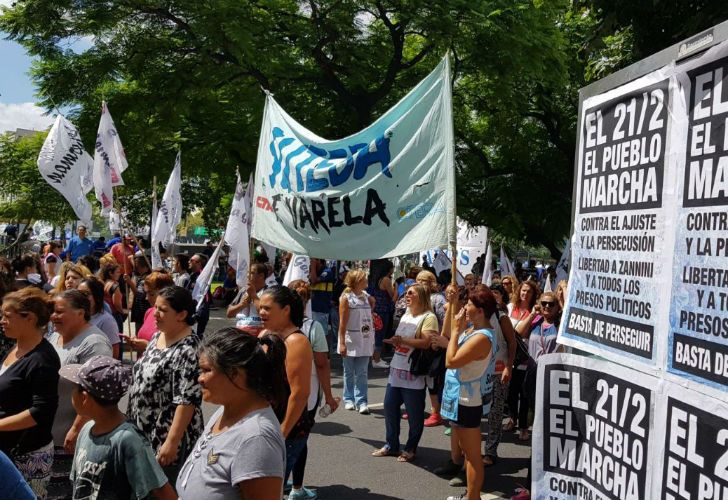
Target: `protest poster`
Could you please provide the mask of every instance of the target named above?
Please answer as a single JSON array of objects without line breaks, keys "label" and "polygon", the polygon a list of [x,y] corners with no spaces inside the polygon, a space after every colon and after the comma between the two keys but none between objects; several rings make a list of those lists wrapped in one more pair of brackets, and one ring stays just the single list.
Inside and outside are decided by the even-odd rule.
[{"label": "protest poster", "polygon": [[634,500],[653,498],[653,452],[656,436],[663,437],[653,432],[654,410],[659,379],[607,361],[568,354],[549,354],[539,358],[535,418],[533,429],[532,484],[531,499],[575,499],[580,498]]},{"label": "protest poster", "polygon": [[255,195],[252,237],[275,247],[316,258],[362,260],[391,257],[446,246],[455,236],[455,183],[450,72],[449,62],[446,57],[432,72],[398,103],[366,129],[340,140],[326,140],[306,129],[283,110],[271,95],[267,96],[260,138],[255,179]]},{"label": "protest poster", "polygon": [[683,108],[675,117],[687,123],[687,136],[680,154],[684,161],[684,171],[677,176],[677,190],[673,274],[667,359],[667,371],[690,384],[701,384],[700,390],[714,390],[725,395],[728,388],[728,142],[726,122],[728,116],[728,48],[724,43],[680,68],[677,78],[680,84],[679,101]]},{"label": "protest poster", "polygon": [[670,123],[670,81],[671,67],[667,67],[583,102],[576,181],[576,202],[569,295],[560,330],[560,342],[639,369],[658,371],[665,341],[657,337],[661,330],[660,318],[666,317],[668,304],[666,290],[670,282],[671,267],[668,258],[672,250],[668,232],[672,213],[664,202],[665,182],[674,178],[675,154],[669,154],[669,142],[678,133]]},{"label": "protest poster", "polygon": [[667,499],[724,500],[728,498],[728,403],[691,391],[686,391],[684,387],[673,383],[665,383],[664,394],[658,407],[658,414],[662,416],[661,424],[665,426],[662,433],[661,464],[661,475],[655,478],[656,487],[661,487],[660,495],[654,497]]}]

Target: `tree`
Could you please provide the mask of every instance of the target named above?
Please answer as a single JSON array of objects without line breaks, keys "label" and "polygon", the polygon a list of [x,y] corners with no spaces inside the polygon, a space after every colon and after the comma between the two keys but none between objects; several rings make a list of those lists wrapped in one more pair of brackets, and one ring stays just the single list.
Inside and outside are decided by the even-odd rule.
[{"label": "tree", "polygon": [[46,220],[56,225],[63,226],[67,222],[76,218],[70,206],[60,193],[47,184],[38,171],[37,162],[38,155],[47,134],[45,132],[18,138],[12,133],[0,134],[0,190],[3,194],[0,204],[0,218],[8,220],[18,220],[28,224],[35,220]]},{"label": "tree", "polygon": [[[525,229],[489,215],[489,207],[470,204],[472,172],[494,165],[501,171],[511,166],[501,165],[498,156],[485,160],[472,145],[485,146],[494,142],[482,134],[509,135],[493,117],[494,108],[504,107],[500,114],[523,111],[535,81],[560,82],[562,39],[554,21],[565,6],[563,1],[492,0],[487,2],[403,0],[346,1],[334,0],[218,1],[213,9],[201,2],[178,0],[162,4],[148,0],[115,0],[103,3],[38,0],[18,2],[0,18],[0,28],[38,57],[33,73],[44,106],[76,106],[75,120],[88,144],[95,131],[101,97],[108,101],[131,163],[124,178],[131,191],[149,187],[152,174],[165,179],[178,146],[182,149],[185,176],[206,188],[196,193],[195,203],[204,204],[208,224],[220,220],[222,193],[232,193],[236,165],[245,177],[254,167],[263,102],[261,87],[271,91],[291,115],[322,136],[343,137],[365,126],[392,105],[433,68],[447,50],[452,50],[456,75],[456,107],[460,201],[470,218],[483,220],[496,227],[511,228],[510,235]],[[64,40],[94,36],[94,47],[80,54],[63,48]],[[506,205],[516,214],[522,209],[505,198]],[[565,194],[558,185],[558,200],[571,192],[567,181]],[[538,163],[541,149],[535,148],[531,163]],[[546,234],[542,237],[560,239],[565,231],[562,223],[558,237]],[[503,125],[514,128],[514,119]]]}]

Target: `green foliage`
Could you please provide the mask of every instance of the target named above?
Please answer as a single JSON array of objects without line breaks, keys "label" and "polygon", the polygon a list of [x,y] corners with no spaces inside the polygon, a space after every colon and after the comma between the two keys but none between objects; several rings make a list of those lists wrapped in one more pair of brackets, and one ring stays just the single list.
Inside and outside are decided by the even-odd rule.
[{"label": "green foliage", "polygon": [[[555,257],[569,230],[578,88],[726,17],[725,3],[700,0],[669,6],[662,2],[535,0],[218,0],[209,3],[196,0],[111,0],[104,2],[57,0],[23,0],[0,15],[0,28],[37,58],[32,72],[43,106],[70,106],[88,149],[94,142],[101,99],[107,99],[130,162],[121,196],[135,222],[146,220],[153,176],[157,175],[160,196],[178,148],[182,149],[184,208],[203,207],[205,224],[213,230],[224,225],[238,167],[245,179],[254,167],[264,100],[261,87],[271,91],[292,116],[322,137],[341,138],[370,124],[433,68],[448,49],[453,57],[458,212],[473,224],[486,224],[509,241],[545,245]],[[91,36],[94,46],[80,54],[67,49],[67,41]]]},{"label": "green foliage", "polygon": [[37,165],[38,154],[47,134],[41,133],[16,139],[13,133],[0,134],[0,206],[0,219],[27,221],[42,219],[61,226],[67,222],[76,218],[67,201],[41,177]]}]

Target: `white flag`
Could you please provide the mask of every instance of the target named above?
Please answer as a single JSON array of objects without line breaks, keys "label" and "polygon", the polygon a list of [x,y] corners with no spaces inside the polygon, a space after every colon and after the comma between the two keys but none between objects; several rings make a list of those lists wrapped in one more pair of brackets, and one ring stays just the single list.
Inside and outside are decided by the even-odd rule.
[{"label": "white flag", "polygon": [[154,228],[152,232],[152,246],[157,246],[160,242],[166,246],[170,245],[174,242],[176,234],[176,228],[181,220],[182,209],[181,188],[181,162],[180,153],[178,152],[176,158],[175,165],[165,188],[162,202],[158,209],[158,213]]},{"label": "white flag", "polygon": [[484,269],[482,279],[482,284],[490,286],[492,282],[492,247],[490,243],[488,243],[486,255],[484,265]]},{"label": "white flag", "polygon": [[568,280],[569,274],[570,261],[571,245],[571,238],[567,242],[560,259],[556,267],[556,281],[557,283],[563,280]]},{"label": "white flag", "polygon": [[308,283],[309,281],[310,258],[308,256],[293,254],[287,268],[283,281],[283,286],[288,286],[293,281],[298,280],[302,280]]},{"label": "white flag", "polygon": [[196,309],[199,310],[204,301],[204,296],[208,291],[216,271],[218,269],[219,257],[224,240],[224,236],[220,240],[215,250],[198,277],[192,292],[192,297],[197,303]]},{"label": "white flag", "polygon": [[97,133],[93,170],[93,183],[97,200],[102,204],[102,216],[107,216],[113,204],[113,186],[123,185],[121,174],[128,166],[123,147],[105,101],[102,104],[102,112]]},{"label": "white flag", "polygon": [[237,179],[236,188],[225,232],[225,241],[230,247],[228,261],[229,265],[236,270],[236,283],[241,290],[247,286],[250,261],[249,232],[249,225],[250,213],[248,194],[252,187],[252,177],[247,189],[244,188],[238,172]]},{"label": "white flag", "polygon": [[501,243],[500,252],[500,266],[501,276],[504,277],[507,275],[515,276],[515,269],[512,262],[509,259],[506,253],[505,253],[503,245]]},{"label": "white flag", "polygon": [[[159,250],[159,244],[151,243],[151,247],[152,269],[156,269],[164,267]],[[152,209],[150,225],[153,231],[156,224],[158,213],[157,201],[156,197],[156,193],[154,193],[152,204]]]},{"label": "white flag", "polygon": [[[432,265],[436,272],[439,277],[441,272],[446,270],[451,272],[452,266],[452,261],[447,255],[444,251],[440,250],[436,255],[433,260]],[[465,283],[464,278],[460,271],[456,268],[456,283],[460,286],[464,286]]]},{"label": "white flag", "polygon": [[550,274],[546,273],[546,275],[544,287],[543,292],[552,292],[552,284]]},{"label": "white flag", "polygon": [[84,190],[84,183],[86,179],[91,180],[89,174],[92,170],[93,162],[91,158],[84,148],[79,134],[74,125],[59,114],[46,138],[38,158],[37,162],[40,173],[49,184],[61,193],[70,204],[78,218],[86,224],[91,222],[92,209]]}]

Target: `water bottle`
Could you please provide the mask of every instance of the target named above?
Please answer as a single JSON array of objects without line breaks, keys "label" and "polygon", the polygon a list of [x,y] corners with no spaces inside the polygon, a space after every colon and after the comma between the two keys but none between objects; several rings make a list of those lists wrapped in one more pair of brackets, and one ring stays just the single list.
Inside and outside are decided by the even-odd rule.
[{"label": "water bottle", "polygon": [[[319,416],[322,418],[326,418],[332,413],[332,409],[328,403],[326,403],[319,411]],[[340,402],[342,398],[337,397],[333,399],[337,402],[337,406]]]}]

